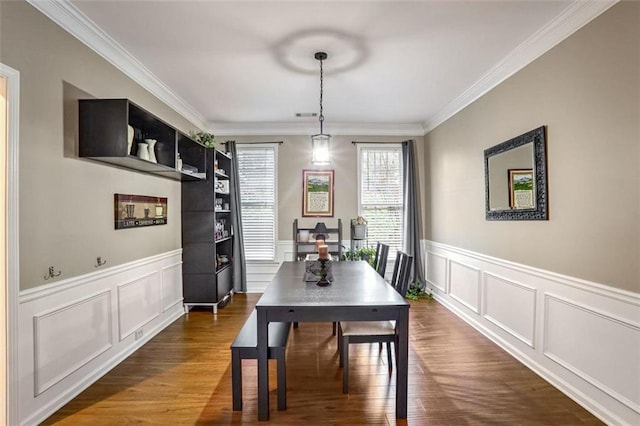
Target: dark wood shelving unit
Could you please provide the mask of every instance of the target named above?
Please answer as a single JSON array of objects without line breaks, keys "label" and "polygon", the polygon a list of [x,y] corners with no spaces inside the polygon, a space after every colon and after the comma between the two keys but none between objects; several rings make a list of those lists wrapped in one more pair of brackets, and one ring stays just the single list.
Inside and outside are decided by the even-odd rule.
[{"label": "dark wood shelving unit", "polygon": [[[215,314],[219,306],[231,295],[233,290],[233,251],[235,240],[231,198],[235,183],[230,177],[234,163],[230,156],[220,151],[206,148],[206,180],[182,182],[182,210],[183,286],[184,304],[187,311],[194,306],[203,306],[212,307]],[[215,207],[227,204],[229,208]],[[217,170],[221,169],[229,173],[222,173]],[[225,190],[219,190],[218,186],[222,186]],[[222,261],[226,258],[227,262]]]},{"label": "dark wood shelving unit", "polygon": [[[79,99],[79,156],[121,167],[180,181],[196,181],[205,179],[205,147],[191,138],[135,104],[127,99]],[[137,157],[137,144],[145,139],[153,139],[157,141],[154,151],[157,162],[148,161]],[[128,141],[128,125],[137,130],[130,151]],[[177,160],[179,153],[184,165],[188,165],[195,169],[194,173],[187,172],[185,168],[179,169]]]}]

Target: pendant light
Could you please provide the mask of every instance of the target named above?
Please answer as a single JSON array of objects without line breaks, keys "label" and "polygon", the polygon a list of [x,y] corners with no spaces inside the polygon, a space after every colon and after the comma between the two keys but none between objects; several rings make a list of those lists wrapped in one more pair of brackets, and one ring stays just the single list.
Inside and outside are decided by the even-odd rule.
[{"label": "pendant light", "polygon": [[320,130],[320,134],[318,134],[311,136],[312,146],[312,163],[315,165],[326,165],[330,164],[330,140],[331,136],[323,133],[323,124],[324,120],[323,109],[323,61],[327,59],[327,52],[316,52],[314,56],[320,63],[320,112],[319,116]]}]

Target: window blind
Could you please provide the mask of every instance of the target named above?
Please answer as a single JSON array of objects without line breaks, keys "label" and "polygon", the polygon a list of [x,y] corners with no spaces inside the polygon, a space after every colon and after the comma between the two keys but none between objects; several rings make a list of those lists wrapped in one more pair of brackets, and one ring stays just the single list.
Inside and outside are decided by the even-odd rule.
[{"label": "window blind", "polygon": [[402,153],[401,147],[385,145],[380,146],[367,145],[359,147],[359,212],[368,222],[368,240],[372,242],[378,241],[389,245],[393,253],[397,250],[402,250],[402,235],[404,211],[403,198],[403,186]]},{"label": "window blind", "polygon": [[244,146],[239,145],[237,151],[240,196],[241,202],[241,217],[243,229],[243,238],[246,260],[275,260],[276,220],[276,146],[272,144],[252,144]]}]

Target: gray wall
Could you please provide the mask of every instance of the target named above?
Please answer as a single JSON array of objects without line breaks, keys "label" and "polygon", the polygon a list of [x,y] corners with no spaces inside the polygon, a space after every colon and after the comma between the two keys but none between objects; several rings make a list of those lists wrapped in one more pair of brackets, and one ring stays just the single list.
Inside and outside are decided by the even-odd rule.
[{"label": "gray wall", "polygon": [[[640,3],[623,1],[612,8],[525,68],[425,136],[425,173],[428,213],[425,217],[425,237],[434,241],[631,291],[640,290]],[[547,125],[548,134],[549,221],[510,221],[494,222],[485,220],[483,150],[541,125]]]},{"label": "gray wall", "polygon": [[[357,148],[351,141],[374,142],[400,142],[410,139],[415,140],[417,163],[424,157],[424,142],[422,137],[398,136],[333,136],[331,143],[331,155],[332,165],[324,167],[318,167],[311,164],[311,142],[310,135],[302,136],[229,136],[221,139],[235,140],[239,143],[246,142],[263,142],[284,141],[279,147],[278,162],[278,240],[292,240],[292,224],[294,219],[298,218],[301,227],[312,227],[319,221],[324,221],[328,227],[337,226],[337,219],[341,218],[343,222],[343,239],[349,239],[349,220],[356,217],[358,213],[357,186]],[[334,218],[302,218],[302,173],[303,169],[322,169],[335,170],[334,207]]]},{"label": "gray wall", "polygon": [[[20,71],[20,94],[19,201],[20,286],[22,290],[53,282],[42,279],[50,265],[63,272],[58,280],[94,271],[95,257],[100,256],[107,260],[107,267],[180,248],[180,183],[77,158],[77,113],[76,98],[83,96],[102,98],[128,98],[184,131],[196,128],[24,1],[1,1],[0,6],[0,62]],[[116,231],[113,227],[113,193],[135,194],[168,197],[168,225]]]}]

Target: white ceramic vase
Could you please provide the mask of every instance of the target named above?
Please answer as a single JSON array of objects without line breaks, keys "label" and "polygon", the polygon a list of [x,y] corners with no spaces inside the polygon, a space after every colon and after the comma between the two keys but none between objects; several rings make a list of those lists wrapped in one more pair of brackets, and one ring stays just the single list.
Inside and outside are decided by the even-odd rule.
[{"label": "white ceramic vase", "polygon": [[155,145],[158,141],[154,139],[145,139],[145,141],[148,146],[148,161],[155,163],[157,163],[157,161],[155,153]]},{"label": "white ceramic vase", "polygon": [[137,144],[138,149],[137,150],[137,157],[143,160],[149,161],[149,155],[148,144],[143,142],[141,142]]},{"label": "white ceramic vase", "polygon": [[135,131],[133,127],[129,125],[128,124],[127,145],[127,155],[131,155],[131,150],[134,138]]}]

